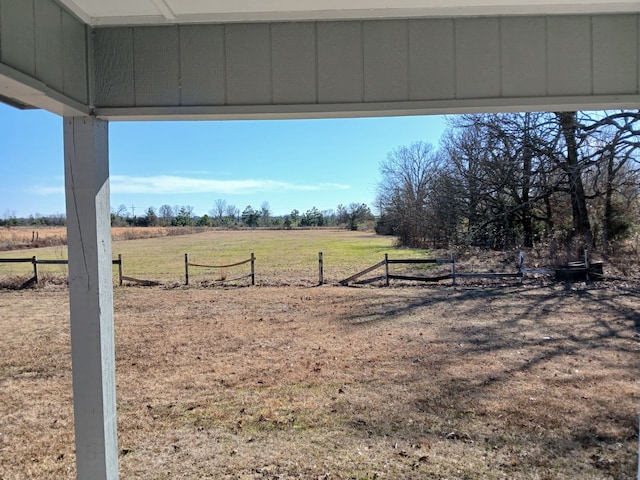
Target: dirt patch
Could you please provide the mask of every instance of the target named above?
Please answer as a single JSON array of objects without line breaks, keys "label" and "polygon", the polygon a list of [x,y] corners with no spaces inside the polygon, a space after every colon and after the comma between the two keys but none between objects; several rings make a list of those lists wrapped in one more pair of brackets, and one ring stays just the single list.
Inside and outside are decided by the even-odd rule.
[{"label": "dirt patch", "polygon": [[[358,288],[251,287],[230,289],[160,288],[124,288],[115,290],[118,421],[121,478],[190,479],[486,478],[613,479],[634,477],[637,464],[638,363],[640,318],[638,290],[554,286]],[[0,293],[0,328],[4,334],[0,357],[0,469],[3,479],[44,478],[73,478],[75,471],[68,320],[67,291],[58,289]]]}]

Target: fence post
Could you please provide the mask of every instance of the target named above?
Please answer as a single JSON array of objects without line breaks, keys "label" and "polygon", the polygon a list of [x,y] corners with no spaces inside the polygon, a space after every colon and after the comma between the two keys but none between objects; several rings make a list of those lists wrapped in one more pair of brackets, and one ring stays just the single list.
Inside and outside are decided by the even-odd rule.
[{"label": "fence post", "polygon": [[255,286],[255,256],[253,252],[251,254],[251,285],[254,286]]},{"label": "fence post", "polygon": [[524,252],[520,251],[519,254],[518,268],[519,280],[519,284],[523,284],[523,276]]},{"label": "fence post", "polygon": [[451,271],[452,281],[452,285],[456,285],[456,281],[455,264],[455,257],[453,253],[450,254],[451,262]]},{"label": "fence post", "polygon": [[388,288],[389,284],[389,275],[388,258],[388,254],[385,253],[384,257],[385,269],[385,284]]},{"label": "fence post", "polygon": [[119,286],[122,286],[123,284],[123,274],[122,259],[122,255],[120,254],[118,254],[118,262],[119,282]]},{"label": "fence post", "polygon": [[318,254],[319,266],[319,285],[323,285],[324,282],[323,277],[323,252],[319,252]]},{"label": "fence post", "polygon": [[588,249],[584,249],[584,263],[586,272],[585,273],[585,281],[587,284],[590,280],[589,273],[589,264],[588,253]]},{"label": "fence post", "polygon": [[188,262],[188,253],[185,253],[184,257],[185,267],[185,285],[189,285],[189,281]]},{"label": "fence post", "polygon": [[33,256],[32,260],[34,272],[34,279],[36,286],[38,283],[38,275],[37,260],[36,256]]}]

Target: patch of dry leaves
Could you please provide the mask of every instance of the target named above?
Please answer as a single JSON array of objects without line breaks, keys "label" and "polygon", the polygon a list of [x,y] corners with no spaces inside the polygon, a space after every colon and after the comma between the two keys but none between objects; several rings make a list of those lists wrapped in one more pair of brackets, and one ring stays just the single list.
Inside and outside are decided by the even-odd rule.
[{"label": "patch of dry leaves", "polygon": [[[262,286],[239,288],[121,288],[115,290],[118,418],[121,478],[252,479],[428,478],[617,479],[635,476],[637,443],[639,322],[637,290],[562,286],[351,288],[327,286],[315,288]],[[67,291],[54,287],[48,290],[0,292],[0,328],[4,334],[0,356],[0,479],[74,478],[74,457]]]}]

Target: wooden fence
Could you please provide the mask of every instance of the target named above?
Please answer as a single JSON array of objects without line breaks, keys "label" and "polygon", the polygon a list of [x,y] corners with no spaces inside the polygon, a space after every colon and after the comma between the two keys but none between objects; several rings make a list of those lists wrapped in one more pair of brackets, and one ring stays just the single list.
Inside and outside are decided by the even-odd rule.
[{"label": "wooden fence", "polygon": [[[586,250],[583,261],[569,263],[567,267],[552,270],[546,269],[530,269],[524,268],[524,254],[520,252],[515,270],[510,272],[460,272],[456,267],[465,264],[457,264],[453,254],[448,258],[418,259],[390,259],[386,253],[383,260],[339,282],[345,286],[351,283],[364,284],[382,281],[388,287],[391,280],[402,280],[422,282],[438,282],[450,279],[454,286],[458,278],[515,278],[521,284],[525,275],[539,274],[546,275],[555,275],[556,280],[587,280],[585,281],[604,279],[602,262],[590,262]],[[249,259],[226,265],[211,265],[189,262],[189,254],[184,253],[184,265],[185,285],[189,285],[190,279],[190,268],[218,269],[219,270],[250,264],[250,273],[234,278],[228,279],[222,274],[220,280],[213,282],[219,284],[250,278],[251,285],[255,285],[255,256],[252,252]],[[417,274],[397,273],[392,271],[392,265],[450,265],[450,272],[443,274],[430,276]],[[27,258],[0,259],[0,263],[31,263],[33,267],[33,276],[23,284],[22,288],[38,283],[39,274],[37,265],[67,265],[69,260],[40,260],[35,256]],[[112,261],[113,265],[118,265],[118,283],[121,287],[125,281],[140,285],[161,285],[157,281],[141,280],[123,275],[123,267],[122,254],[117,258]],[[323,252],[318,252],[318,285],[324,285],[324,263]],[[357,280],[378,269],[383,269],[383,274],[362,280]]]},{"label": "wooden fence", "polygon": [[[455,284],[456,273],[455,272],[455,260],[453,255],[448,259],[389,259],[388,254],[385,254],[384,260],[339,282],[340,284],[345,286],[356,281],[359,278],[380,268],[384,268],[384,275],[379,276],[356,283],[370,283],[381,280],[383,280],[388,287],[391,279],[402,280],[433,282],[449,279]],[[434,265],[447,264],[451,264],[451,273],[444,275],[430,277],[419,275],[403,275],[390,273],[389,265],[394,264],[416,264],[425,265],[429,264]]]},{"label": "wooden fence", "polygon": [[226,265],[210,265],[198,264],[189,262],[188,252],[184,256],[185,276],[185,285],[189,285],[189,267],[195,267],[211,269],[224,269],[239,266],[250,263],[250,273],[242,276],[230,279],[222,279],[215,283],[222,283],[240,280],[246,278],[250,278],[252,287],[255,283],[255,256],[252,252],[249,259]]},{"label": "wooden fence", "polygon": [[[31,263],[33,266],[33,276],[20,287],[23,288],[33,284],[38,284],[39,276],[38,265],[68,265],[68,259],[42,260],[38,260],[36,256],[26,258],[0,258],[0,263]],[[118,265],[118,281],[121,287],[123,283],[123,279],[134,280],[127,277],[123,277],[122,260],[122,256],[119,254],[117,259],[112,260],[112,265]]]},{"label": "wooden fence", "polygon": [[[520,251],[515,271],[511,272],[462,272],[456,271],[456,261],[452,254],[450,258],[432,259],[389,259],[387,253],[382,261],[339,282],[340,284],[345,286],[351,283],[363,284],[378,281],[384,281],[385,285],[389,286],[390,280],[403,280],[425,282],[437,282],[450,279],[455,286],[457,278],[516,278],[518,283],[522,283],[524,276],[530,274],[554,275],[561,280],[561,273],[564,269],[557,270],[541,269],[524,269],[524,253]],[[450,273],[434,276],[398,274],[391,273],[389,266],[395,264],[434,265],[451,264]],[[583,262],[575,262],[569,265],[570,271],[574,273],[583,273],[586,279],[602,277],[602,264],[598,262],[590,263],[586,250]],[[379,276],[356,282],[359,278],[380,268],[384,268],[384,274]]]}]

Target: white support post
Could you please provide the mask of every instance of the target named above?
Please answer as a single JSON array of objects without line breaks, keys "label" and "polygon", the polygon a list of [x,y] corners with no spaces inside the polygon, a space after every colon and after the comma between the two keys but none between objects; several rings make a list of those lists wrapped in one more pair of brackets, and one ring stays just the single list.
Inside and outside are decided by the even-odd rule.
[{"label": "white support post", "polygon": [[108,123],[91,117],[66,117],[64,121],[64,154],[69,270],[70,315],[77,478],[83,480],[114,480],[118,478],[118,457],[116,411],[113,300],[108,141]]}]

